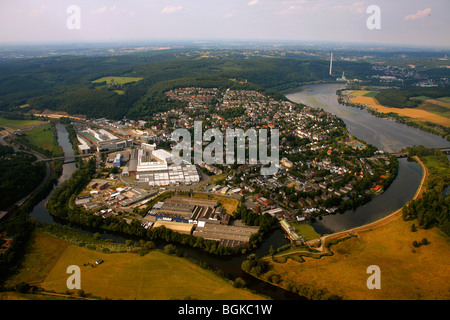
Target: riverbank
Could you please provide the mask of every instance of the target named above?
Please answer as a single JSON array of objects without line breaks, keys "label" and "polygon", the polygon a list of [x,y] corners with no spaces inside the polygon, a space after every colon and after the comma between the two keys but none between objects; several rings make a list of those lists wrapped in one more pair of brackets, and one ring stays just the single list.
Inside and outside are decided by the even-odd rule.
[{"label": "riverbank", "polygon": [[[292,287],[292,283],[300,283],[307,286],[311,286],[318,290],[325,289],[345,299],[393,300],[398,299],[433,299],[437,300],[449,298],[448,284],[450,280],[447,263],[450,258],[450,246],[447,236],[437,228],[425,229],[412,228],[418,221],[398,219],[403,215],[400,208],[384,218],[363,226],[336,233],[323,238],[322,251],[311,252],[304,249],[293,251],[265,258],[270,264],[271,272],[280,277],[279,286],[284,287]],[[381,290],[369,290],[365,284],[369,275],[365,272],[369,265],[378,265],[381,270]],[[426,190],[426,185],[431,177],[428,169],[420,158],[414,157],[423,169],[421,182],[412,200],[419,199]],[[428,245],[422,246],[414,246],[412,242],[427,238]]]},{"label": "riverbank", "polygon": [[[324,252],[326,242],[334,240],[341,239],[344,237],[352,236],[353,237],[358,235],[358,232],[362,232],[375,229],[395,220],[402,216],[402,207],[390,214],[378,220],[368,224],[346,230],[321,237],[320,239],[315,239],[308,242],[307,244],[311,246],[315,245],[319,241],[321,245],[317,248],[320,252]],[[413,158],[419,163],[422,169],[423,174],[418,188],[415,194],[411,200],[415,200],[419,198],[426,189],[425,182],[428,177],[428,170],[419,157],[415,156]]]},{"label": "riverbank", "polygon": [[[399,123],[405,124],[411,127],[443,137],[450,141],[450,137],[448,134],[448,130],[450,123],[450,118],[416,108],[393,108],[380,105],[376,99],[371,94],[369,90],[369,96],[364,96],[360,94],[353,94],[359,91],[345,90],[337,90],[338,100],[341,105],[367,110],[371,114],[377,117],[391,119]],[[360,90],[359,92],[366,92]]]},{"label": "riverbank", "polygon": [[[331,234],[326,235],[319,238],[308,241],[306,245],[315,251],[298,250],[290,251],[289,252],[277,255],[277,257],[282,257],[292,255],[304,254],[321,256],[325,254],[332,254],[328,246],[332,241],[336,241],[352,237],[357,237],[359,232],[370,231],[385,225],[397,219],[402,216],[402,212],[403,206],[392,213],[382,218],[370,223]],[[425,184],[428,177],[428,169],[420,159],[419,157],[415,156],[413,158],[419,163],[422,168],[422,176],[421,181],[411,201],[419,198],[426,189]]]}]

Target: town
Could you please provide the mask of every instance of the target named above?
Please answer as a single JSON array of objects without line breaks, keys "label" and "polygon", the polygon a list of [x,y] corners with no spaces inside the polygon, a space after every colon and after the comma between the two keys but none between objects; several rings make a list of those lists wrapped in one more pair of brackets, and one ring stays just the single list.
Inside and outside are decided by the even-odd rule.
[{"label": "town", "polygon": [[[73,205],[104,218],[115,215],[122,217],[128,223],[137,218],[145,229],[155,228],[162,225],[174,231],[218,241],[223,245],[233,247],[245,245],[258,227],[246,226],[232,217],[240,202],[249,210],[259,215],[268,214],[279,219],[287,237],[296,243],[306,240],[294,231],[290,224],[353,208],[364,203],[374,196],[383,192],[395,176],[395,158],[360,141],[349,135],[340,119],[324,111],[297,104],[287,100],[279,100],[255,91],[192,87],[170,90],[166,92],[167,98],[187,102],[187,106],[159,113],[146,121],[96,119],[71,122],[77,134],[79,154],[88,156],[96,154],[98,174],[74,200]],[[202,120],[205,130],[215,128],[224,132],[228,129],[278,129],[280,133],[280,159],[277,172],[269,176],[261,176],[260,171],[262,164],[254,159],[247,159],[247,163],[213,164],[202,162],[198,164],[180,159],[173,151],[176,143],[171,137],[174,130],[182,128],[190,130],[194,129],[194,120]]]}]

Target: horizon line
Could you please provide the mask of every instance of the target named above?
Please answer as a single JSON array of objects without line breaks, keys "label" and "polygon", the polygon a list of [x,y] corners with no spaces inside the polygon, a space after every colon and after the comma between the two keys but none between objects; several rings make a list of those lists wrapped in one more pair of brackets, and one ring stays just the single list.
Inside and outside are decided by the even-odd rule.
[{"label": "horizon line", "polygon": [[216,44],[230,44],[230,42],[247,43],[273,44],[306,45],[310,44],[321,45],[337,45],[359,47],[377,47],[400,48],[435,49],[450,50],[450,45],[435,45],[430,44],[426,45],[422,44],[398,43],[364,42],[343,41],[335,40],[303,40],[281,39],[234,39],[230,38],[216,39],[209,39],[194,38],[190,39],[113,39],[59,40],[28,40],[6,41],[0,41],[0,46],[29,45],[55,45],[62,44],[66,45],[95,44],[124,44],[161,43],[169,44],[186,43],[199,45]]}]

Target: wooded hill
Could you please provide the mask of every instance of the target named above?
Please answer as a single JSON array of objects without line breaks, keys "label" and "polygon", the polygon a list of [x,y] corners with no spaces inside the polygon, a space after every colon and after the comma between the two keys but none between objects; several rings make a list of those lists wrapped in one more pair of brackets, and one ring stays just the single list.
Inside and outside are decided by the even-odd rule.
[{"label": "wooded hill", "polygon": [[[135,54],[113,57],[73,57],[67,56],[32,59],[0,63],[0,110],[7,111],[17,110],[19,106],[29,104],[25,111],[31,108],[41,110],[46,109],[66,111],[71,114],[85,114],[88,118],[105,117],[113,119],[120,119],[126,116],[130,118],[144,118],[156,112],[167,110],[175,106],[179,106],[180,102],[169,101],[163,93],[171,88],[190,86],[251,89],[259,91],[278,98],[285,98],[278,92],[299,86],[301,83],[333,79],[329,74],[329,61],[314,59],[309,60],[288,58],[225,58],[215,59],[201,58],[195,55],[188,56],[179,54],[178,50],[169,50],[164,52],[141,54]],[[368,63],[348,62],[335,62],[332,68],[338,73],[345,69],[346,77],[367,76],[372,72]],[[119,94],[116,86],[112,88],[92,81],[106,76],[129,77],[141,77],[142,80],[121,85]]]}]

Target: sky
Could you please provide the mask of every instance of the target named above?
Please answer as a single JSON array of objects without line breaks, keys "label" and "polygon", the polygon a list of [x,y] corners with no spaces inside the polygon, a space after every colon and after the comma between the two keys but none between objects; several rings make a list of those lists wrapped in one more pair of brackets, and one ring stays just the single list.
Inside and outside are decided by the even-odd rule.
[{"label": "sky", "polygon": [[[66,42],[144,40],[255,40],[324,41],[446,47],[450,46],[450,0],[373,0],[367,1],[361,0],[0,0],[0,43],[11,42],[45,42],[62,41]],[[379,11],[366,12],[370,5],[376,5]]]}]

